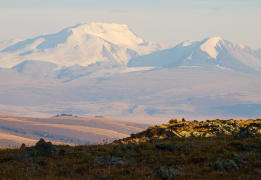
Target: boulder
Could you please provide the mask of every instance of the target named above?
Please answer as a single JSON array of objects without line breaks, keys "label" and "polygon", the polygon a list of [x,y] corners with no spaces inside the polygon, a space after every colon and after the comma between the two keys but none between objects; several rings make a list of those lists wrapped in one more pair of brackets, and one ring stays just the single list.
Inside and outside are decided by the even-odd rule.
[{"label": "boulder", "polygon": [[176,175],[183,175],[183,172],[177,169],[176,169],[169,167],[165,166],[161,166],[157,168],[156,171],[156,177],[162,179],[167,179],[172,177]]},{"label": "boulder", "polygon": [[182,130],[179,134],[180,136],[185,137],[190,137],[191,136],[191,132],[183,131]]},{"label": "boulder", "polygon": [[36,155],[41,156],[49,156],[58,152],[58,149],[54,146],[53,146],[51,142],[45,142],[45,140],[41,138],[38,142],[37,142],[35,147]]},{"label": "boulder", "polygon": [[226,171],[230,171],[229,172],[238,170],[238,167],[236,163],[232,160],[229,160],[225,162],[225,167]]},{"label": "boulder", "polygon": [[114,150],[111,152],[111,156],[123,157],[124,155],[128,155],[126,156],[136,154],[141,152],[141,150],[137,145],[133,144],[129,143],[131,144],[122,144],[114,146]]},{"label": "boulder", "polygon": [[172,130],[168,129],[166,131],[165,129],[165,134],[169,137],[175,137],[173,136],[181,137],[183,137],[176,132]]},{"label": "boulder", "polygon": [[217,161],[212,164],[211,167],[216,171],[220,171],[224,170],[224,168],[223,163],[217,160]]},{"label": "boulder", "polygon": [[132,161],[127,160],[117,157],[112,156],[110,157],[95,157],[93,161],[90,163],[93,165],[97,164],[100,165],[110,165],[117,166],[126,164],[131,162]]},{"label": "boulder", "polygon": [[195,137],[199,137],[203,136],[204,133],[195,131],[196,132],[192,132],[191,135]]},{"label": "boulder", "polygon": [[173,144],[156,144],[155,150],[169,151],[180,150],[181,148],[176,146]]}]

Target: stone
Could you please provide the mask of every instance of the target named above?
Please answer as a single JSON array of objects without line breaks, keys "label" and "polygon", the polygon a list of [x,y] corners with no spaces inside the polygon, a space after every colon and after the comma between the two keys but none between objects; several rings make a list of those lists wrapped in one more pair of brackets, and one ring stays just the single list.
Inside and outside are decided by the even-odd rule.
[{"label": "stone", "polygon": [[169,137],[175,137],[173,136],[181,137],[183,137],[176,132],[172,130],[168,130],[170,129],[166,130],[165,129],[165,134]]},{"label": "stone", "polygon": [[212,164],[211,167],[216,171],[220,171],[224,170],[224,168],[222,162],[221,162],[217,160],[217,161]]},{"label": "stone", "polygon": [[256,156],[257,159],[261,159],[261,153],[257,153]]},{"label": "stone", "polygon": [[60,149],[59,151],[59,155],[63,155],[61,156],[66,155],[72,154],[71,153],[71,152],[65,149]]},{"label": "stone", "polygon": [[132,162],[128,160],[127,160],[117,157],[112,156],[110,157],[95,157],[93,161],[90,163],[94,165],[94,164],[103,165],[110,165],[117,166],[126,164]]},{"label": "stone", "polygon": [[203,133],[195,131],[196,132],[192,132],[191,135],[195,137],[199,137],[203,136]]},{"label": "stone", "polygon": [[215,135],[208,133],[206,133],[202,136],[207,137],[213,137]]},{"label": "stone", "polygon": [[176,175],[183,175],[183,172],[177,169],[176,169],[169,167],[165,166],[161,166],[157,168],[156,171],[156,177],[162,179],[166,179]]},{"label": "stone", "polygon": [[148,133],[148,137],[151,138],[154,136],[154,133],[155,132],[151,131]]},{"label": "stone", "polygon": [[221,154],[227,154],[229,151],[225,148],[221,148],[220,151]]},{"label": "stone", "polygon": [[180,136],[185,137],[190,137],[191,136],[191,132],[183,131],[182,130],[179,134]]},{"label": "stone", "polygon": [[175,145],[169,144],[156,144],[155,150],[156,149],[157,150],[168,151],[172,151],[176,149],[180,149],[179,148],[174,146]]},{"label": "stone", "polygon": [[236,163],[232,160],[229,160],[225,162],[225,167],[226,171],[230,171],[229,172],[238,170],[238,167]]},{"label": "stone", "polygon": [[51,142],[45,142],[45,140],[44,139],[40,139],[36,144],[35,148],[36,152],[36,155],[39,156],[49,156],[53,154],[58,152],[58,149],[54,146],[53,146]]},{"label": "stone", "polygon": [[128,155],[126,156],[136,154],[141,152],[141,150],[136,144],[128,143],[130,144],[125,145],[127,144],[122,144],[114,146],[114,150],[111,152],[111,156],[123,157],[124,155]]}]

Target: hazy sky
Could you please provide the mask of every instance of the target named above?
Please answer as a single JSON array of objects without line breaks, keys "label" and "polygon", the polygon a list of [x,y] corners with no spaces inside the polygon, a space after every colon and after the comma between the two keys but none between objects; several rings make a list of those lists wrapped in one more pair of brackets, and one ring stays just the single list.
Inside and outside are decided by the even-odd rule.
[{"label": "hazy sky", "polygon": [[48,34],[57,32],[64,28],[80,23],[98,22],[127,24],[136,34],[148,41],[161,42],[171,45],[175,45],[185,40],[201,40],[207,37],[218,36],[236,43],[243,43],[254,49],[261,48],[261,0],[0,0],[0,41],[11,39],[24,39],[34,37],[43,34]]}]

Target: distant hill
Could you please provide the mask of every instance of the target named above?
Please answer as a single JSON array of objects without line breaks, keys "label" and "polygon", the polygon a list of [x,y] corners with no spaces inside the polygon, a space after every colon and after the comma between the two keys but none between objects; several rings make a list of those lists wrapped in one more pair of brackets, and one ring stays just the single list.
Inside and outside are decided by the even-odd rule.
[{"label": "distant hill", "polygon": [[75,117],[71,116],[62,116],[50,118],[33,118],[17,116],[0,115],[0,147],[19,147],[23,143],[30,145],[34,145],[40,138],[44,138],[55,143],[61,144],[95,144],[107,142],[110,142],[116,139],[127,137],[130,133],[142,131],[150,125],[116,120],[98,117],[96,118]]}]

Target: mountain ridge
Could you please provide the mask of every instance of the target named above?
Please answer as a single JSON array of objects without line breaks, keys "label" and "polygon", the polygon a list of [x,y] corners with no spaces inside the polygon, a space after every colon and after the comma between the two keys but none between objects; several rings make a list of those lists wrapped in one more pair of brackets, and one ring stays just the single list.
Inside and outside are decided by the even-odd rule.
[{"label": "mountain ridge", "polygon": [[166,67],[189,66],[216,66],[222,68],[248,73],[256,72],[260,74],[261,68],[261,54],[255,51],[244,45],[240,44],[235,44],[223,39],[219,37],[210,37],[212,38],[207,38],[201,41],[185,41],[176,46],[172,48],[163,50],[146,55],[137,57],[130,60],[128,64],[129,67],[141,67],[145,66],[160,67],[166,68]]},{"label": "mountain ridge", "polygon": [[[112,61],[112,64],[126,64],[127,61],[134,56],[147,54],[153,51],[167,47],[166,45],[162,45],[155,43],[151,43],[144,40],[135,35],[126,25],[110,24],[100,23],[92,23],[88,24],[79,24],[62,30],[55,34],[43,35],[37,36],[37,37],[14,43],[0,51],[0,67],[5,68],[10,68],[26,60],[33,60],[48,61],[63,66],[71,66],[75,64],[86,66],[100,61]],[[6,42],[5,45],[1,45],[6,47]]]}]

